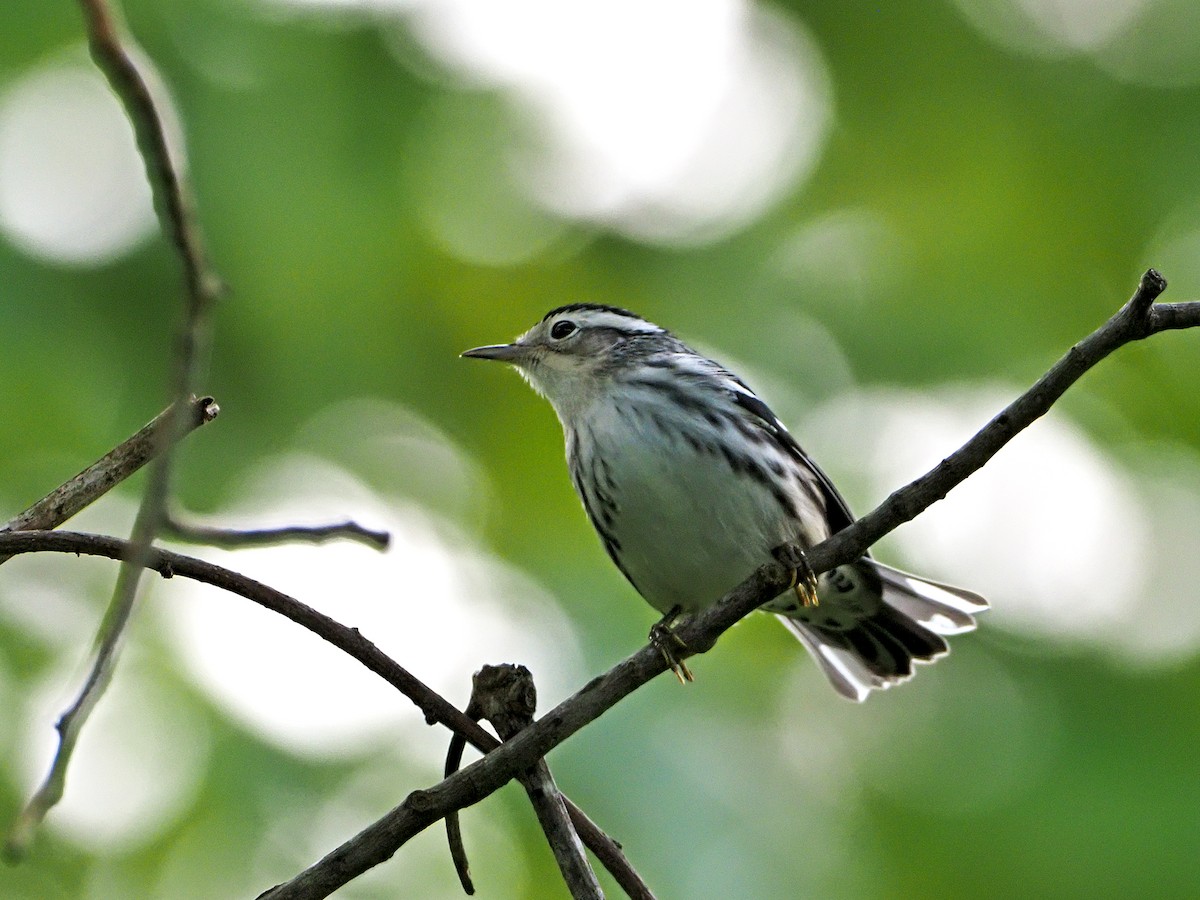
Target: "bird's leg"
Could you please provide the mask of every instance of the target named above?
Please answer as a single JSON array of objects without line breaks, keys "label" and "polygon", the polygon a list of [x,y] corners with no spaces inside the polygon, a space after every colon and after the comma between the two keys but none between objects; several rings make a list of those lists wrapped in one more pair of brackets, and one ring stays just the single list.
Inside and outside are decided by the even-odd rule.
[{"label": "bird's leg", "polygon": [[651,628],[649,634],[649,642],[657,648],[668,666],[675,674],[682,685],[695,680],[685,662],[676,654],[687,649],[687,645],[675,632],[672,626],[683,609],[677,605],[672,608],[656,623]]},{"label": "bird's leg", "polygon": [[802,548],[793,544],[784,544],[771,551],[776,560],[790,571],[791,575],[790,589],[794,591],[802,607],[814,607],[819,605],[817,577],[809,564]]}]

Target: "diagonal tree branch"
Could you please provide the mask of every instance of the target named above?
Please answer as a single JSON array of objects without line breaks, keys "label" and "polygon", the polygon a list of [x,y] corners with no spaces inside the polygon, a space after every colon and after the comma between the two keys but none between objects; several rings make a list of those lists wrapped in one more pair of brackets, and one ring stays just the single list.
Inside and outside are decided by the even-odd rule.
[{"label": "diagonal tree branch", "polygon": [[[143,467],[161,447],[164,430],[172,414],[171,410],[165,410],[136,433],[79,473],[15,516],[1,527],[0,531],[52,530],[68,520]],[[183,420],[191,430],[211,422],[220,412],[213,397],[191,398]]]},{"label": "diagonal tree branch", "polygon": [[966,444],[920,478],[894,492],[879,507],[808,553],[808,561],[818,573],[864,554],[871,545],[903,523],[911,520],[988,462],[1014,436],[1042,416],[1082,375],[1118,348],[1160,332],[1200,326],[1200,301],[1155,305],[1155,300],[1165,291],[1167,284],[1162,275],[1152,268],[1143,275],[1132,298],[1102,326],[1076,344],[1031,387],[997,415]]},{"label": "diagonal tree branch", "polygon": [[[324,898],[358,875],[390,857],[409,838],[451,812],[482,800],[667,667],[656,648],[645,646],[485,756],[428,790],[414,791],[397,808],[290,881],[263,894],[270,898]],[[810,565],[817,573],[851,561],[887,532],[917,515],[987,462],[1007,441],[1046,412],[1060,395],[1089,369],[1120,346],[1165,330],[1200,326],[1200,302],[1154,305],[1166,284],[1154,270],[1147,272],[1132,300],[1098,330],[1075,346],[1041,379],[964,445],[930,472],[890,496],[878,509],[806,553]],[[680,625],[676,631],[692,652],[706,652],[726,629],[786,588],[790,579],[782,566],[772,562],[761,568],[714,606]],[[0,534],[0,554],[52,550],[121,557],[130,546],[114,539],[57,532]],[[152,549],[146,562],[163,574],[185,574],[242,594],[247,583],[297,606],[302,605],[246,578],[178,555]],[[440,698],[419,701],[429,720],[446,722],[480,747],[476,725]],[[359,645],[353,655],[378,672],[375,665]],[[361,640],[357,632],[332,623],[334,627]],[[356,643],[342,633],[337,646]],[[383,656],[367,641],[366,648]]]},{"label": "diagonal tree branch", "polygon": [[[647,645],[590,683],[494,751],[427,790],[413,791],[402,804],[295,877],[263,895],[271,900],[311,900],[326,897],[359,874],[390,858],[407,840],[447,814],[483,799],[632,692],[667,669],[661,653]],[[852,561],[888,532],[927,509],[982,466],[1011,438],[1045,413],[1061,395],[1089,369],[1117,348],[1161,331],[1200,326],[1200,302],[1153,305],[1167,283],[1155,270],[1147,271],[1132,299],[1100,328],[1073,347],[1042,379],[1008,406],[966,444],[925,475],[891,495],[874,511],[806,553],[813,572],[819,573]],[[726,629],[787,588],[791,580],[781,566],[774,562],[761,567],[717,604],[680,625],[675,631],[692,652],[706,652]]]}]

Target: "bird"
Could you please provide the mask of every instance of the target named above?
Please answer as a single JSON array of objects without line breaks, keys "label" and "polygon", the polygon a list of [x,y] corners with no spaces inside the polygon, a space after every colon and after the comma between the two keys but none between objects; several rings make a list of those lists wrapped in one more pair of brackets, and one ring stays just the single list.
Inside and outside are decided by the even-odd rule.
[{"label": "bird", "polygon": [[671,653],[672,622],[713,605],[756,570],[791,547],[798,553],[800,576],[793,587],[759,607],[776,615],[804,646],[839,695],[860,703],[872,692],[910,679],[918,663],[930,663],[949,652],[946,636],[970,631],[989,603],[977,593],[906,573],[868,555],[815,577],[804,571],[803,552],[855,521],[846,501],[763,400],[729,369],[695,351],[669,331],[625,309],[604,304],[574,303],[557,307],[514,341],[466,350],[462,357],[508,362],[550,403],[562,424],[570,479],[609,557],[634,589],[664,617],[650,633],[682,681],[692,675]]}]

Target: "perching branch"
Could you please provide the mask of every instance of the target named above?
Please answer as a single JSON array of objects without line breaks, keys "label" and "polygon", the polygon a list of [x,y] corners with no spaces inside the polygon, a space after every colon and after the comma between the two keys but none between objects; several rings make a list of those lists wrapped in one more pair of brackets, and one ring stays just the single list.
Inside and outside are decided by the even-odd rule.
[{"label": "perching branch", "polygon": [[[593,681],[514,737],[429,790],[412,792],[397,808],[290,881],[262,895],[271,898],[322,898],[392,855],[409,838],[451,812],[482,800],[667,667],[656,648],[646,646]],[[878,509],[807,553],[810,565],[817,573],[851,561],[891,529],[921,513],[981,466],[1009,439],[1046,412],[1055,400],[1088,369],[1120,346],[1161,331],[1200,326],[1200,303],[1153,304],[1165,285],[1156,272],[1148,271],[1133,299],[1100,329],[1077,345],[1040,380],[959,450],[913,484],[894,493]],[[726,629],[788,586],[788,575],[778,563],[763,566],[712,608],[679,625],[676,632],[693,652],[705,652]],[[271,609],[298,603],[247,578],[189,558],[153,549],[147,562],[164,574],[181,573],[239,593],[263,592]],[[90,553],[119,559],[130,546],[114,539],[54,532],[0,534],[0,554],[48,550]],[[496,741],[438,696],[417,701],[430,721],[444,721],[483,749]],[[353,630],[330,622],[333,637],[327,638],[391,681],[392,670],[378,663],[382,654]],[[277,609],[301,622],[296,612]]]},{"label": "perching branch", "polygon": [[[390,658],[356,629],[341,624],[284,593],[241,574],[205,561],[152,547],[143,564],[165,578],[186,577],[237,594],[287,618],[319,636],[391,684],[419,708],[429,724],[440,723],[468,740],[486,754],[501,743],[473,720]],[[55,552],[97,556],[118,560],[127,559],[133,550],[131,542],[112,537],[63,531],[26,531],[0,534],[0,554],[13,555],[34,552]],[[564,795],[563,800],[580,837],[632,900],[654,900],[653,894],[627,860],[619,845]]]},{"label": "perching branch", "polygon": [[[402,804],[287,883],[264,895],[272,900],[324,898],[356,876],[391,857],[404,842],[449,813],[482,800],[632,692],[668,668],[659,651],[647,645],[599,677],[486,756],[429,789],[412,792]],[[1005,409],[966,444],[925,475],[889,496],[876,510],[807,552],[809,564],[817,574],[853,561],[888,532],[924,511],[981,467],[1010,439],[1046,412],[1056,400],[1090,368],[1123,345],[1162,331],[1200,326],[1200,302],[1155,305],[1154,301],[1167,286],[1161,275],[1149,269],[1131,300],[1098,330],[1072,348],[1044,377]],[[675,631],[692,652],[706,652],[729,627],[787,588],[789,574],[776,562],[761,567],[717,604],[679,625]]]},{"label": "perching branch", "polygon": [[356,541],[382,551],[388,548],[391,536],[387,531],[371,529],[351,520],[319,526],[304,526],[298,525],[264,529],[237,529],[216,527],[185,522],[170,514],[163,526],[163,534],[177,540],[229,549],[243,549],[297,542],[320,544],[333,540],[343,539]]},{"label": "perching branch", "polygon": [[972,439],[924,475],[890,495],[878,508],[807,553],[808,561],[818,574],[861,556],[873,544],[899,526],[910,521],[983,466],[1018,433],[1042,416],[1082,375],[1120,347],[1164,331],[1200,327],[1200,301],[1160,304],[1154,302],[1168,287],[1165,278],[1153,268],[1144,273],[1132,298],[1106,323],[1072,347],[1044,376],[991,420]]}]

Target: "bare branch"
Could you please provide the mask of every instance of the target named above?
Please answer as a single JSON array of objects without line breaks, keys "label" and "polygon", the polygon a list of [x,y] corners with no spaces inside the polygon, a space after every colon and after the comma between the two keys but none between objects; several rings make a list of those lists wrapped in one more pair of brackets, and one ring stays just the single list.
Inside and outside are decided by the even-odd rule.
[{"label": "bare branch", "polygon": [[[313,900],[327,896],[354,877],[391,857],[408,839],[453,810],[469,806],[487,796],[667,667],[661,653],[647,645],[596,679],[495,750],[429,789],[412,792],[399,806],[290,881],[263,895],[274,900]],[[1073,347],[1043,378],[1000,413],[972,439],[927,474],[894,493],[873,512],[805,553],[816,574],[855,560],[883,535],[927,509],[987,462],[1006,442],[1042,415],[1084,373],[1118,347],[1164,330],[1200,326],[1200,302],[1154,305],[1166,282],[1152,269],[1145,274],[1133,299],[1094,333]],[[718,603],[678,626],[675,631],[693,653],[707,651],[725,630],[788,587],[788,573],[776,562],[762,567]]]},{"label": "bare branch", "polygon": [[93,59],[108,79],[131,121],[163,225],[183,264],[191,315],[198,314],[223,292],[222,281],[211,269],[196,218],[190,191],[174,159],[150,83],[125,45],[132,42],[122,33],[116,17],[106,0],[80,0]]},{"label": "bare branch", "polygon": [[371,529],[351,520],[319,526],[306,526],[296,525],[265,529],[237,529],[216,527],[184,522],[172,515],[164,523],[163,534],[181,541],[230,549],[240,549],[270,546],[293,542],[302,542],[318,544],[340,539],[353,540],[383,551],[390,545],[390,535],[387,531]]},{"label": "bare branch", "polygon": [[1157,304],[1153,302],[1166,288],[1166,280],[1153,268],[1145,272],[1132,299],[1094,333],[1073,346],[1043,377],[996,416],[968,442],[920,478],[890,495],[879,507],[806,554],[811,567],[819,573],[861,556],[871,545],[903,523],[910,521],[987,463],[1014,436],[1042,416],[1081,376],[1119,347],[1163,331],[1200,326],[1200,302]]},{"label": "bare branch", "polygon": [[[165,428],[172,410],[165,410],[137,432],[90,466],[8,521],[0,531],[49,530],[56,528],[143,467],[162,447]],[[211,396],[191,399],[188,412],[182,419],[189,431],[213,420],[219,414],[219,407]]]},{"label": "bare branch", "polygon": [[[210,265],[196,217],[190,190],[180,168],[176,165],[150,82],[125,46],[132,43],[122,32],[107,0],[80,0],[92,56],[125,108],[137,140],[163,228],[178,253],[183,268],[186,302],[175,345],[172,395],[180,408],[192,393],[200,364],[201,348],[206,339],[210,310],[224,289],[221,280]],[[148,513],[146,530],[153,536],[165,517],[171,450],[186,430],[186,425],[179,421],[171,428],[172,416],[164,424],[164,451],[157,459],[142,509]]]},{"label": "bare branch", "polygon": [[[470,873],[469,863],[462,836],[459,814],[457,810],[446,815],[445,822],[450,855],[463,890],[468,895],[474,895],[475,890]],[[460,767],[466,740],[461,734],[454,732],[449,743],[443,774],[446,778],[453,775]],[[469,705],[467,711],[468,715],[475,719],[473,708]]]},{"label": "bare branch", "polygon": [[[144,565],[166,578],[179,575],[237,594],[285,617],[316,634],[391,684],[420,709],[429,724],[441,723],[466,738],[484,753],[501,745],[495,737],[381,651],[355,628],[347,627],[283,593],[246,576],[195,558],[155,548],[147,554]],[[32,552],[55,552],[99,556],[116,560],[126,559],[133,550],[132,543],[117,538],[64,531],[0,532],[0,554],[14,555]],[[563,797],[573,822],[585,845],[591,850],[633,900],[653,900],[652,893],[626,859],[619,845],[567,798]],[[33,826],[17,823],[12,834],[27,841],[31,834],[17,830]],[[9,855],[20,852],[25,844],[15,844],[10,836]]]},{"label": "bare branch", "polygon": [[133,126],[163,226],[181,258],[186,289],[183,319],[178,329],[173,364],[172,402],[162,423],[161,440],[132,533],[129,554],[119,571],[111,600],[97,637],[92,668],[77,699],[58,721],[59,747],[46,779],[19,818],[5,847],[13,858],[22,855],[43,815],[61,798],[67,769],[79,732],[110,681],[127,625],[132,615],[143,568],[166,515],[173,450],[190,428],[181,413],[193,393],[211,307],[222,289],[220,280],[210,268],[193,212],[189,189],[173,160],[163,124],[148,81],[125,47],[114,17],[106,0],[80,0],[93,58],[124,105]]}]

